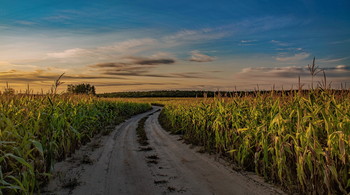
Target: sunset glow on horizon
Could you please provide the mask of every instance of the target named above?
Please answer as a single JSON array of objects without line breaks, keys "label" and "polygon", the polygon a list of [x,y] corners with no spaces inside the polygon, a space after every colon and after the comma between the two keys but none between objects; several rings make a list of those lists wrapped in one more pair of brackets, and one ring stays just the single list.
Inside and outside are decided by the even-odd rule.
[{"label": "sunset glow on horizon", "polygon": [[[0,92],[4,89],[7,82],[11,88],[24,91],[29,86],[35,92],[48,91],[55,80],[63,73],[61,92],[65,90],[67,84],[89,83],[96,86],[97,93],[124,91],[170,90],[251,90],[256,88],[265,89],[297,88],[299,75],[305,89],[311,85],[311,77],[307,67],[316,56],[316,65],[325,70],[327,79],[335,89],[342,85],[350,87],[350,4],[348,0],[328,1],[299,0],[295,1],[182,1],[163,1],[159,0],[141,1],[86,1],[82,0],[72,1],[63,0],[57,1],[32,0],[24,1],[0,1]],[[321,80],[323,75],[319,74],[315,81]]]}]

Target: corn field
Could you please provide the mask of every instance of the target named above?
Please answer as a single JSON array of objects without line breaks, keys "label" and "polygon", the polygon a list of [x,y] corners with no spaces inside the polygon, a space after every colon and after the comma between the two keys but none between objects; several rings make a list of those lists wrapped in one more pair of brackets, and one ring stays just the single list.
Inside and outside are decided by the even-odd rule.
[{"label": "corn field", "polygon": [[94,135],[98,133],[106,127],[121,122],[128,117],[145,111],[151,108],[150,104],[144,103],[119,102],[102,100],[87,96],[42,95],[41,96],[27,95],[2,95],[0,98],[0,194],[32,194],[42,186],[48,178],[55,162],[63,159],[70,154],[81,145],[89,141]]},{"label": "corn field", "polygon": [[159,120],[163,126],[174,133],[182,134],[184,139],[194,144],[202,145],[206,151],[218,153],[232,161],[237,166],[242,169],[256,172],[267,180],[278,184],[291,193],[316,194],[348,194],[350,190],[350,98],[349,91],[336,92],[332,91],[315,90],[302,94],[297,91],[287,94],[277,94],[273,92],[262,94],[258,92],[253,96],[249,96],[200,100],[193,100],[168,102],[162,112]]}]

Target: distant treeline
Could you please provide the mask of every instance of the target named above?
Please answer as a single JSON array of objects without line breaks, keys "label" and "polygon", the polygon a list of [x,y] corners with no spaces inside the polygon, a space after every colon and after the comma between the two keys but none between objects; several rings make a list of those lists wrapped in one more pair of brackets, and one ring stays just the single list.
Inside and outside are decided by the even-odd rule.
[{"label": "distant treeline", "polygon": [[[114,98],[112,97],[131,98],[154,97],[218,97],[249,96],[253,96],[257,94],[258,93],[262,94],[265,93],[271,93],[271,90],[261,91],[215,91],[190,91],[170,90],[164,90],[160,91],[146,91],[124,92],[117,92],[98,94],[96,95],[99,97]],[[277,94],[281,94],[290,95],[288,94],[299,92],[296,90],[279,90],[277,91],[273,91],[273,93]],[[342,93],[349,90],[330,90],[334,93],[337,94]],[[302,90],[301,92],[305,94],[310,92],[310,90]]]},{"label": "distant treeline", "polygon": [[99,97],[206,97],[214,97],[214,94],[217,94],[217,92],[207,91],[188,91],[172,90],[166,91],[168,90],[164,90],[162,91],[145,91],[125,92],[116,92],[108,93],[98,94]]}]

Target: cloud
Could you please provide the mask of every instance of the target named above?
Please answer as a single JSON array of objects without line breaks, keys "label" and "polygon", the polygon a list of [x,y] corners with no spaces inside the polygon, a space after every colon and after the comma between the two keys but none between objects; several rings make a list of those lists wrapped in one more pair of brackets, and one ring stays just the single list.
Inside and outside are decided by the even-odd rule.
[{"label": "cloud", "polygon": [[15,23],[23,25],[28,25],[29,26],[37,24],[37,23],[29,21],[19,20],[17,21],[15,21]]},{"label": "cloud", "polygon": [[[276,89],[280,89],[284,86],[284,89],[292,88],[296,89],[298,85],[298,78],[300,75],[301,83],[305,85],[304,88],[311,88],[311,75],[306,66],[289,66],[287,67],[251,67],[242,69],[241,71],[233,75],[234,81],[234,85],[237,85],[241,89],[253,89],[257,87],[257,83],[260,87],[260,89],[270,89],[274,86],[276,86]],[[349,82],[350,74],[350,66],[342,65],[339,66],[323,67],[327,78],[327,82],[332,82],[332,87],[339,87],[341,83]],[[323,80],[323,75],[321,71],[314,79],[314,86],[317,86],[318,82]]]},{"label": "cloud", "polygon": [[[245,68],[239,73],[236,75],[240,78],[253,78],[274,79],[297,78],[298,76],[305,77],[310,77],[310,73],[307,67],[289,66],[287,67],[255,67]],[[344,65],[339,65],[334,67],[329,67],[321,68],[326,71],[325,72],[327,77],[338,78],[342,78],[340,77],[347,78],[345,77],[350,78],[350,66]],[[322,76],[321,72],[318,76]]]},{"label": "cloud", "polygon": [[207,74],[198,72],[184,72],[182,73],[172,73],[167,75],[167,77],[180,78],[189,78],[206,79],[210,79],[215,77],[209,76]]},{"label": "cloud", "polygon": [[215,60],[217,58],[210,56],[200,53],[201,52],[197,50],[193,50],[192,52],[191,50],[191,56],[189,60],[189,61],[198,62],[210,62]]},{"label": "cloud", "polygon": [[[217,29],[213,29],[203,28],[205,29],[191,30],[182,30],[171,35],[161,37],[157,39],[151,38],[132,39],[104,46],[93,48],[72,48],[61,51],[47,53],[46,56],[49,58],[79,58],[92,60],[97,58],[100,60],[102,59],[109,60],[126,56],[135,55],[143,52],[167,48],[176,47],[182,45],[187,45],[199,42],[207,41],[215,39],[219,39],[226,36],[226,33],[222,32]],[[163,52],[158,52],[157,55],[169,55],[169,53]],[[161,63],[159,62],[149,62],[152,63]]]},{"label": "cloud", "polygon": [[237,45],[242,46],[247,46],[256,45],[254,44],[258,41],[256,40],[241,40],[239,44]]},{"label": "cloud", "polygon": [[271,40],[271,44],[272,43],[279,46],[288,46],[291,44],[284,42],[275,40]]},{"label": "cloud", "polygon": [[175,63],[175,60],[173,59],[168,58],[158,59],[152,58],[137,57],[131,56],[133,57],[126,57],[126,59],[131,59],[132,61],[131,65],[132,64],[141,65],[156,65],[167,64],[171,64]]},{"label": "cloud", "polygon": [[48,53],[47,55],[48,57],[59,58],[65,58],[78,57],[82,57],[90,54],[94,51],[90,51],[86,49],[76,48],[72,48],[74,49],[69,49],[65,50],[62,52],[58,52]]},{"label": "cloud", "polygon": [[256,40],[242,40],[239,42],[244,43],[250,43],[258,41]]},{"label": "cloud", "polygon": [[95,68],[116,68],[123,67],[127,65],[126,63],[119,63],[109,62],[107,63],[100,63],[92,65],[88,66],[90,67]]},{"label": "cloud", "polygon": [[[91,37],[91,32],[87,32],[73,36],[69,33],[63,33],[55,32],[53,36],[57,36],[57,39],[53,39],[42,41],[36,41],[35,46],[38,42],[43,43],[53,43],[45,59],[35,64],[71,64],[80,65],[97,63],[103,61],[113,61],[117,58],[130,55],[142,55],[141,52],[158,52],[165,48],[170,48],[182,46],[190,46],[194,44],[202,43],[223,38],[228,37],[236,33],[246,33],[246,31],[262,31],[281,27],[281,25],[291,25],[291,22],[295,23],[294,18],[288,17],[281,17],[277,18],[273,17],[252,18],[224,25],[211,28],[188,28],[161,36],[157,37],[145,37],[138,39],[131,39],[109,44],[99,47],[90,48],[82,46],[78,46],[75,44],[87,45],[100,44],[102,39],[97,36]],[[60,20],[65,21],[73,20],[73,23],[76,18],[85,17],[95,12],[86,12],[75,10],[59,10],[52,13],[44,19],[47,23],[47,20],[54,21]],[[105,32],[100,29],[100,31],[111,37],[109,40],[115,40],[120,37],[119,32]],[[64,45],[72,45],[66,49],[54,50],[51,49]],[[77,25],[76,30],[82,27],[87,25]],[[34,51],[44,47],[35,47]],[[75,58],[73,62],[72,59],[64,61],[67,58]],[[48,33],[48,37],[52,37],[52,33]],[[244,42],[253,40],[242,40]],[[87,42],[86,37],[90,38]],[[83,44],[81,40],[85,40]]]},{"label": "cloud", "polygon": [[278,48],[275,50],[282,51],[286,51],[299,52],[303,51],[303,48],[298,47],[300,48],[290,47],[286,47],[282,48]]},{"label": "cloud", "polygon": [[132,39],[112,44],[111,45],[85,49],[83,48],[74,48],[65,50],[60,52],[56,52],[48,53],[47,56],[51,58],[88,58],[108,59],[135,54],[152,48],[157,47],[157,40],[148,38],[142,39]]},{"label": "cloud", "polygon": [[166,64],[171,64],[175,62],[173,59],[159,59],[155,60],[141,60],[136,62],[136,64],[145,65],[151,65]]},{"label": "cloud", "polygon": [[219,39],[228,36],[229,34],[228,32],[213,28],[202,28],[204,29],[192,30],[182,30],[172,35],[166,36],[165,36],[161,39],[166,43],[186,43],[196,41],[205,41]]},{"label": "cloud", "polygon": [[43,18],[43,20],[46,20],[52,22],[66,22],[73,19],[73,17],[67,14],[58,14],[54,15]]},{"label": "cloud", "polygon": [[171,53],[167,52],[158,52],[154,53],[154,54],[149,57],[151,58],[169,58],[173,59],[177,58]]},{"label": "cloud", "polygon": [[344,44],[350,42],[350,39],[344,39],[346,40],[341,40],[332,42],[329,44]]},{"label": "cloud", "polygon": [[146,73],[135,74],[131,76],[144,76],[148,77],[165,78],[176,78],[187,79],[191,79],[195,78],[198,79],[209,78],[213,78],[203,73],[197,72],[182,72],[178,73],[168,73],[166,74],[162,73],[154,74]]},{"label": "cloud", "polygon": [[130,52],[131,49],[137,49],[137,51],[139,51],[145,49],[150,46],[154,46],[158,44],[158,42],[156,39],[148,38],[143,38],[141,39],[132,39],[116,43],[112,45],[108,46],[99,47],[95,50],[98,52],[107,52],[122,53],[126,53]]},{"label": "cloud", "polygon": [[12,66],[14,65],[9,62],[5,61],[0,61],[0,66],[6,66],[4,67],[8,66]]},{"label": "cloud", "polygon": [[169,59],[162,59],[144,60],[144,58],[139,59],[134,57],[133,59],[138,59],[131,63],[112,63],[114,62],[106,63],[100,63],[88,66],[95,69],[103,75],[116,76],[122,76],[145,77],[168,78],[213,78],[203,73],[197,72],[191,72],[169,73],[152,73],[152,69],[159,63],[163,64],[164,62],[169,63],[173,63],[173,60]]},{"label": "cloud", "polygon": [[[215,40],[231,36],[234,34],[252,34],[282,28],[288,26],[294,25],[300,23],[300,21],[293,17],[277,17],[268,16],[266,17],[250,18],[241,21],[212,28],[192,29],[188,29],[182,30],[172,35],[164,36],[161,40],[166,43],[177,44],[188,44],[195,43],[199,41],[203,42],[211,40]],[[256,40],[242,40],[241,44],[248,44],[250,41],[250,44]],[[282,45],[286,45],[288,43],[277,42]],[[277,43],[275,40],[272,42]],[[244,41],[249,41],[245,43]]]},{"label": "cloud", "polygon": [[150,68],[152,68],[153,67],[139,66],[120,66],[116,65],[116,66],[109,68],[105,68],[105,67],[98,69],[98,72],[103,75],[124,76],[144,76],[150,72]]},{"label": "cloud", "polygon": [[335,68],[335,69],[340,70],[350,70],[350,66],[344,65],[337,65]]},{"label": "cloud", "polygon": [[125,62],[115,62],[99,63],[91,65],[89,65],[89,67],[96,68],[122,68],[127,69],[139,67],[136,65],[157,65],[172,64],[176,62],[174,59],[166,58],[158,58],[160,59],[152,58],[139,57],[133,56],[128,56],[130,57],[125,57],[120,60],[123,60]]},{"label": "cloud", "polygon": [[151,70],[155,68],[155,66],[167,64],[171,64],[175,63],[175,59],[165,58],[149,58],[133,56],[131,56],[123,58],[124,62],[113,62],[101,63],[90,65],[88,66],[95,69],[103,75],[124,76],[137,76],[158,77],[166,77],[166,75],[158,74],[150,74]]},{"label": "cloud", "polygon": [[[3,82],[27,83],[47,82],[51,83],[58,78],[60,74],[57,73],[39,69],[39,70],[32,71],[12,70],[0,72],[0,81]],[[77,74],[68,74],[70,73],[63,75],[63,80],[67,81],[73,81],[77,80],[82,81],[82,80],[87,81],[87,80],[112,79],[121,79],[120,77],[104,76],[97,75]]]},{"label": "cloud", "polygon": [[[27,64],[21,65],[23,64],[17,64],[11,63],[7,61],[0,61],[0,71],[18,70],[27,71],[32,71],[38,69],[39,69],[39,67],[34,65]],[[50,67],[53,69],[54,69],[54,67]]]},{"label": "cloud", "polygon": [[271,16],[268,16],[264,17],[248,17],[248,18],[236,23],[223,27],[225,29],[229,29],[234,32],[246,35],[249,34],[253,34],[260,33],[273,30],[275,29],[279,29],[284,28],[288,26],[292,26],[298,24],[302,23],[301,22],[300,20],[294,17],[290,16],[280,17]]},{"label": "cloud", "polygon": [[334,67],[330,67],[322,68],[327,71],[328,71],[330,70],[340,72],[349,72],[350,70],[350,66],[344,65],[338,65]]},{"label": "cloud", "polygon": [[343,57],[345,58],[341,58],[327,59],[318,59],[317,61],[324,63],[333,63],[342,61],[348,59],[348,57]]},{"label": "cloud", "polygon": [[283,62],[292,61],[297,61],[305,59],[309,57],[310,55],[310,54],[306,52],[302,52],[302,53],[295,54],[292,56],[282,57],[284,56],[278,57],[276,57],[276,60],[279,61]]},{"label": "cloud", "polygon": [[7,30],[11,28],[9,26],[1,25],[0,26],[0,30]]},{"label": "cloud", "polygon": [[[149,59],[140,59],[136,63],[136,58],[133,63],[135,64],[146,65],[171,64],[175,62],[176,57],[167,52],[161,52],[162,50],[171,48],[187,46],[193,44],[201,43],[215,39],[219,39],[227,35],[223,31],[216,29],[208,29],[191,30],[184,30],[165,36],[157,38],[149,38],[131,39],[102,46],[90,48],[79,47],[71,48],[65,50],[50,52],[46,53],[46,57],[35,62],[37,64],[41,63],[58,65],[59,64],[65,65],[68,63],[77,65],[92,64],[102,62],[119,62],[124,63],[123,61],[129,56],[136,56],[147,55]],[[205,57],[204,54],[198,54],[194,53],[193,61],[209,61],[215,59],[211,57]],[[150,51],[154,53],[153,55],[149,55]],[[162,59],[164,60],[157,60]]]},{"label": "cloud", "polygon": [[133,68],[114,70],[116,69],[109,69],[101,72],[102,75],[117,76],[126,76],[141,77],[145,77],[164,78],[181,78],[186,79],[193,78],[197,78],[199,79],[204,78],[208,79],[209,78],[213,78],[203,73],[197,72],[192,72],[172,73],[150,73],[152,72],[148,68],[144,68],[140,67],[140,68],[133,67]]},{"label": "cloud", "polygon": [[309,74],[307,69],[304,67],[291,66],[287,67],[256,67],[244,68],[239,74],[243,77],[249,78],[247,76],[251,77],[252,78],[265,78],[278,77],[291,78],[295,78],[299,75],[305,75]]}]

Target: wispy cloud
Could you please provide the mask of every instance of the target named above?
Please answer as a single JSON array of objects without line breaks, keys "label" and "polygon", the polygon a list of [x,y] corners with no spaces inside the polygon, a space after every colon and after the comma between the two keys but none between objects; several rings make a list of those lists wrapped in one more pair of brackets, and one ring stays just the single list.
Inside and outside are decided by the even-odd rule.
[{"label": "wispy cloud", "polygon": [[310,55],[310,53],[304,52],[300,53],[299,53],[292,55],[294,56],[282,56],[276,57],[276,60],[279,61],[283,62],[292,61],[296,61],[303,60],[309,57]]},{"label": "wispy cloud", "polygon": [[[239,73],[236,75],[240,78],[260,78],[268,80],[272,79],[276,79],[297,78],[298,76],[305,77],[309,77],[310,73],[307,67],[293,66],[289,66],[287,67],[255,67],[245,68]],[[327,77],[336,78],[350,78],[350,66],[342,65],[337,65],[339,66],[329,67],[322,67],[323,70],[325,70]]]},{"label": "wispy cloud", "polygon": [[154,72],[155,65],[167,64],[175,62],[171,59],[155,59],[151,60],[147,59],[142,61],[136,61],[133,63],[113,63],[115,62],[107,63],[101,63],[88,66],[95,69],[98,72],[103,75],[116,76],[122,76],[143,77],[166,78],[213,78],[202,72],[184,72],[164,73]]},{"label": "wispy cloud", "polygon": [[150,74],[151,70],[154,69],[154,66],[146,65],[124,64],[126,63],[102,63],[98,64],[92,65],[90,67],[94,68],[98,73],[104,75],[123,76],[146,76],[146,74]]},{"label": "wispy cloud", "polygon": [[[175,63],[176,56],[173,54],[168,52],[164,52],[165,49],[190,46],[193,42],[209,41],[207,40],[216,39],[222,37],[223,35],[211,29],[202,29],[198,30],[186,30],[180,31],[172,35],[160,37],[159,39],[150,38],[130,39],[125,41],[113,43],[113,44],[91,48],[73,48],[55,52],[51,52],[46,54],[45,62],[50,61],[58,63],[65,63],[69,62],[82,65],[85,64],[97,64],[103,62],[115,62],[127,64],[152,65],[165,64],[170,64]],[[201,62],[209,62],[215,60],[215,58],[201,53],[195,50],[191,52],[190,61]],[[148,56],[142,58],[134,56]]]},{"label": "wispy cloud", "polygon": [[238,45],[241,46],[248,46],[255,45],[257,41],[258,40],[241,40]]},{"label": "wispy cloud", "polygon": [[238,32],[247,34],[264,32],[276,29],[280,29],[287,26],[292,26],[300,23],[300,20],[294,17],[288,16],[277,17],[271,16],[267,16],[263,17],[253,17],[255,18],[249,17],[239,22],[232,24],[231,24],[229,28],[234,29]]},{"label": "wispy cloud", "polygon": [[176,33],[172,35],[166,36],[165,36],[161,39],[166,43],[179,43],[195,41],[205,41],[219,39],[227,36],[230,34],[226,31],[219,31],[218,29],[214,28],[202,28],[204,29],[192,30],[183,30]]},{"label": "wispy cloud", "polygon": [[305,75],[309,74],[306,68],[302,67],[291,66],[287,67],[255,67],[245,68],[238,74],[244,77],[248,76],[252,78],[263,77],[271,78],[272,77],[279,77],[288,78],[292,77],[295,78],[299,75]]},{"label": "wispy cloud", "polygon": [[201,52],[197,50],[193,50],[192,52],[191,50],[191,56],[189,60],[189,61],[198,62],[210,62],[215,60],[217,58],[210,56],[200,53]]},{"label": "wispy cloud", "polygon": [[275,40],[271,40],[271,44],[272,43],[279,46],[288,46],[291,44],[289,43],[288,43],[280,41]]},{"label": "wispy cloud", "polygon": [[298,52],[302,52],[303,50],[303,48],[299,47],[285,47],[281,48],[282,47],[278,48],[275,50],[280,51],[287,51]]},{"label": "wispy cloud", "polygon": [[[269,90],[274,86],[279,89],[284,88],[284,89],[291,88],[297,88],[298,84],[298,77],[300,76],[301,80],[301,84],[306,85],[303,87],[307,88],[311,86],[311,77],[307,67],[303,66],[290,66],[286,67],[251,67],[242,69],[241,71],[233,75],[234,80],[235,80],[234,84],[240,89],[254,89],[259,85],[261,89],[265,89]],[[325,71],[326,76],[328,82],[332,82],[335,87],[339,87],[340,83],[344,83],[349,82],[350,74],[350,66],[341,65],[343,66],[326,67],[322,67]],[[319,73],[314,80],[315,84],[319,81],[323,81],[323,74]]]},{"label": "wispy cloud", "polygon": [[329,44],[342,44],[349,43],[350,41],[350,39],[343,39],[345,40],[334,41]]},{"label": "wispy cloud", "polygon": [[[39,70],[41,69],[32,71],[13,70],[0,72],[0,81],[3,82],[17,82],[15,83],[21,82],[22,84],[29,83],[38,83],[47,82],[51,83],[58,78],[59,74],[57,72],[53,72],[45,70]],[[118,77],[104,76],[99,75],[75,74],[65,74],[64,77],[65,80],[74,81],[78,80],[81,81],[107,79],[122,79]]]},{"label": "wispy cloud", "polygon": [[59,22],[63,23],[68,22],[68,21],[73,19],[72,15],[68,13],[59,13],[54,15],[48,16],[42,19],[50,22]]},{"label": "wispy cloud", "polygon": [[151,38],[142,38],[140,39],[132,39],[120,42],[107,46],[99,47],[96,49],[98,53],[99,52],[109,52],[122,53],[134,51],[133,53],[141,51],[150,48],[150,46],[158,46],[159,42],[158,40]]},{"label": "wispy cloud", "polygon": [[57,58],[65,58],[78,57],[82,57],[86,55],[92,54],[93,51],[85,49],[78,48],[74,48],[72,49],[68,49],[61,52],[57,52],[49,53],[47,55],[48,57]]},{"label": "wispy cloud", "polygon": [[[17,64],[11,63],[7,61],[0,61],[0,71],[18,70],[28,71],[32,71],[38,69],[39,69],[39,67],[34,65],[27,64],[21,65],[23,64]],[[55,67],[49,67],[53,69]]]},{"label": "wispy cloud", "polygon": [[83,57],[81,58],[88,57],[92,57],[101,59],[102,58],[112,58],[118,56],[122,56],[134,54],[143,51],[150,49],[156,45],[158,45],[157,40],[149,38],[144,38],[142,39],[132,39],[116,43],[110,45],[93,48],[86,48],[88,49],[80,48],[74,48],[65,50],[61,52],[57,52],[49,53],[47,55],[48,57],[57,58],[64,58]]},{"label": "wispy cloud", "polygon": [[337,65],[335,68],[335,69],[340,70],[350,70],[350,66],[344,65]]},{"label": "wispy cloud", "polygon": [[144,77],[163,78],[172,78],[191,79],[212,79],[213,77],[201,72],[192,72],[172,73],[153,73],[150,71],[145,69],[135,68],[130,68],[128,69],[118,70],[114,70],[110,69],[105,71],[106,72],[102,72],[103,75],[124,76],[140,77]]},{"label": "wispy cloud", "polygon": [[2,30],[7,30],[11,28],[9,26],[1,25],[0,26],[1,31]]},{"label": "wispy cloud", "polygon": [[7,66],[11,66],[14,65],[9,62],[5,61],[0,61],[0,66],[4,66],[9,67]]},{"label": "wispy cloud", "polygon": [[318,59],[317,61],[324,63],[334,63],[343,61],[349,58],[347,57],[343,57],[345,58],[340,58],[326,59]]},{"label": "wispy cloud", "polygon": [[159,77],[166,77],[166,75],[158,74],[152,74],[152,72],[156,66],[162,65],[173,64],[176,62],[175,59],[167,58],[150,58],[134,56],[130,56],[122,58],[123,62],[110,62],[93,64],[88,66],[94,69],[98,72],[104,75],[108,75],[129,76],[138,76]]},{"label": "wispy cloud", "polygon": [[[263,18],[254,18],[245,20],[231,24],[211,28],[193,29],[186,29],[167,35],[156,38],[147,37],[138,39],[131,39],[93,48],[78,48],[80,47],[71,48],[61,51],[51,52],[46,54],[45,62],[52,60],[52,64],[56,63],[65,64],[68,62],[81,65],[105,62],[112,62],[119,61],[127,56],[141,56],[147,53],[146,56],[152,56],[151,52],[156,53],[160,53],[166,49],[177,49],[187,47],[187,48],[199,43],[205,43],[209,41],[215,40],[231,36],[236,33],[242,33],[240,29],[245,29],[244,31],[252,29],[262,31],[278,28],[286,22],[292,20],[290,17],[282,18],[265,17]],[[200,51],[192,51],[191,56],[189,60],[195,62],[209,62],[214,60],[217,58],[198,52]],[[240,42],[241,46],[245,46],[254,44],[257,41],[253,39],[245,39]],[[278,59],[282,61],[289,59],[279,55]],[[272,25],[268,24],[276,20],[276,24]],[[299,53],[294,59],[300,57]]]},{"label": "wispy cloud", "polygon": [[36,22],[29,21],[23,20],[19,20],[14,23],[16,23],[22,25],[28,25],[29,26],[37,24]]},{"label": "wispy cloud", "polygon": [[346,65],[338,65],[334,67],[327,67],[322,69],[327,70],[333,70],[339,73],[342,72],[350,72],[350,66]]},{"label": "wispy cloud", "polygon": [[140,57],[130,56],[125,58],[128,59],[132,60],[134,64],[141,65],[158,65],[167,64],[171,64],[175,63],[175,61],[174,59],[166,58],[162,58],[158,59],[154,58],[150,58]]},{"label": "wispy cloud", "polygon": [[184,72],[180,73],[170,73],[169,76],[175,78],[190,78],[207,79],[211,79],[215,77],[210,76],[207,74],[203,72],[204,73],[200,72]]},{"label": "wispy cloud", "polygon": [[244,43],[250,43],[258,41],[256,40],[242,40],[239,42]]},{"label": "wispy cloud", "polygon": [[154,65],[171,64],[175,63],[175,60],[170,58],[151,58],[132,56],[128,56],[128,57],[121,58],[127,61],[121,62],[114,62],[100,63],[92,65],[88,66],[90,67],[95,68],[129,68],[134,66],[132,65]]}]

